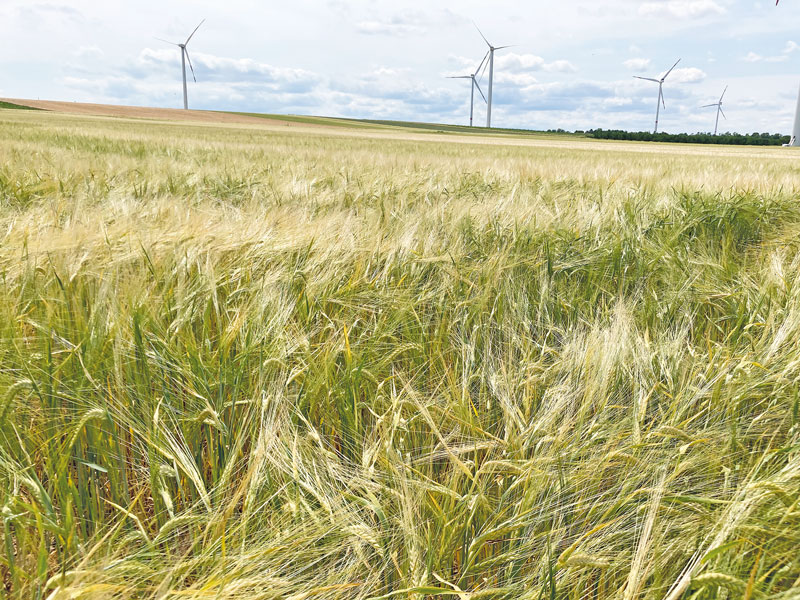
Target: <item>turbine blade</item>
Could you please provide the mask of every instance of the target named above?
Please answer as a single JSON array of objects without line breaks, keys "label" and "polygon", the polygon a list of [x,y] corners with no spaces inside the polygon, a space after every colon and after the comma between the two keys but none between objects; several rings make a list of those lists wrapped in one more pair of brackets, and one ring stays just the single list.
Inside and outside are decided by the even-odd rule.
[{"label": "turbine blade", "polygon": [[449,76],[445,78],[456,79],[470,79],[473,77],[471,76],[468,75],[464,76]]},{"label": "turbine blade", "polygon": [[[484,76],[487,69],[490,61],[485,61],[483,68],[478,79],[482,81],[483,76]],[[487,52],[487,56],[492,52],[490,51],[491,52]]]},{"label": "turbine blade", "polygon": [[180,47],[180,45],[176,43],[160,38],[156,37],[154,37],[154,39],[172,45],[179,47]]},{"label": "turbine blade", "polygon": [[479,92],[484,101],[488,103],[488,102],[477,81],[473,76],[473,81]]},{"label": "turbine blade", "polygon": [[727,118],[724,112],[721,107],[719,108],[720,112],[725,119],[727,120]]},{"label": "turbine blade", "polygon": [[659,93],[660,98],[663,108],[666,109],[665,101],[664,100],[663,90],[660,86]]},{"label": "turbine blade", "polygon": [[195,83],[197,82],[194,69],[187,49],[185,47],[184,50],[185,54],[186,52],[186,57],[192,73],[193,78]]},{"label": "turbine blade", "polygon": [[204,18],[200,23],[194,30],[191,34],[187,39],[185,43],[187,46],[189,42],[203,23],[206,22]]},{"label": "turbine blade", "polygon": [[635,78],[643,80],[650,81],[658,83],[662,83],[659,80],[652,78],[636,76],[632,76]]},{"label": "turbine blade", "polygon": [[517,45],[505,45],[507,46],[496,47],[495,50],[500,50],[510,48],[517,47]]},{"label": "turbine blade", "polygon": [[481,71],[482,66],[483,68],[484,63],[487,59],[489,57],[490,51],[487,51],[480,63],[478,67],[475,71],[475,75],[476,74]]},{"label": "turbine blade", "polygon": [[481,30],[480,30],[477,25],[473,20],[473,24],[487,45],[491,48],[492,48],[492,45],[491,45],[483,34]]},{"label": "turbine blade", "polygon": [[720,106],[719,105],[715,103],[716,104],[712,104],[706,105],[701,106],[701,108],[714,107]]},{"label": "turbine blade", "polygon": [[666,79],[669,75],[681,61],[682,59],[679,58],[669,71],[663,76],[662,81]]},{"label": "turbine blade", "polygon": [[721,103],[724,97],[726,92],[727,92],[728,86],[726,86],[725,90],[723,92],[721,97],[720,98],[720,103]]}]

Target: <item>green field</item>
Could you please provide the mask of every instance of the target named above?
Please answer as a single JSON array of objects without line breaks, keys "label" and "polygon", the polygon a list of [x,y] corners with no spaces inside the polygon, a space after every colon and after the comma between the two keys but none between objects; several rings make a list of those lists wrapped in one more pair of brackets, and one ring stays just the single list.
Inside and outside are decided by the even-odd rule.
[{"label": "green field", "polygon": [[398,129],[406,129],[437,133],[454,133],[478,135],[506,136],[504,135],[570,138],[583,138],[585,135],[560,131],[538,131],[525,129],[473,127],[463,125],[387,120],[361,119],[308,116],[234,112],[233,114],[296,123],[315,125],[326,125],[349,128]]},{"label": "green field", "polygon": [[5,101],[0,101],[0,109],[21,110],[38,110],[38,109],[9,102]]},{"label": "green field", "polygon": [[67,116],[48,112],[0,111],[0,599],[296,600],[453,598],[459,600],[800,599],[800,154],[791,149],[701,148],[523,136],[466,136],[378,127],[183,124]]}]

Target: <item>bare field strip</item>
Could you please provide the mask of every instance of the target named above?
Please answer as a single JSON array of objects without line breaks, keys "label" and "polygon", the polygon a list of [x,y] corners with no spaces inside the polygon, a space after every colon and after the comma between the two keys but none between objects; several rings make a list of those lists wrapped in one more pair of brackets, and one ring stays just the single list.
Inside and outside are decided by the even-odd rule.
[{"label": "bare field strip", "polygon": [[69,114],[0,109],[0,598],[12,600],[343,599],[414,598],[596,600],[797,600],[800,596],[800,165],[796,150],[632,144],[525,136],[467,136],[263,121],[177,121],[169,113]]},{"label": "bare field strip", "polygon": [[280,125],[284,127],[294,127],[303,128],[305,124],[288,121],[276,121],[225,112],[190,110],[186,111],[178,109],[143,107],[120,106],[112,105],[55,101],[9,99],[3,98],[3,100],[20,105],[58,113],[100,117],[115,117],[135,119],[144,119],[211,124],[245,124]]}]

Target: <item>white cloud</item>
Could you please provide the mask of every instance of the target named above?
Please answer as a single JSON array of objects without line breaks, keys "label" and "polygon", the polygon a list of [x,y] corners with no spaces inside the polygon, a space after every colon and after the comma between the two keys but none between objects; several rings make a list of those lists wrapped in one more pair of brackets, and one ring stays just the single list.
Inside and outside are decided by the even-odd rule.
[{"label": "white cloud", "polygon": [[689,68],[678,68],[673,71],[670,76],[670,80],[674,83],[698,83],[705,80],[707,76],[705,72],[698,68],[691,67]]},{"label": "white cloud", "polygon": [[76,57],[80,58],[95,59],[93,60],[102,59],[105,55],[102,49],[95,45],[88,46],[80,46],[74,53]]},{"label": "white cloud", "polygon": [[356,30],[360,33],[370,35],[378,35],[401,36],[413,34],[421,34],[426,33],[427,29],[424,25],[427,21],[423,16],[413,12],[406,12],[385,18],[373,19],[359,21],[356,25]]},{"label": "white cloud", "polygon": [[639,9],[639,14],[643,16],[654,17],[670,17],[678,19],[686,19],[725,14],[727,11],[714,0],[658,0],[656,1],[649,1],[642,4]]},{"label": "white cloud", "polygon": [[570,62],[566,60],[556,60],[548,63],[544,58],[531,54],[517,54],[512,52],[498,56],[495,60],[496,68],[503,69],[525,71],[541,71],[561,73],[569,73],[576,72],[577,68]]},{"label": "white cloud", "polygon": [[517,54],[512,52],[506,54],[496,55],[495,62],[496,69],[512,69],[524,71],[536,71],[543,70],[546,63],[543,58],[532,54]]},{"label": "white cloud", "polygon": [[788,61],[791,54],[800,49],[800,45],[790,40],[786,44],[781,54],[770,56],[764,56],[755,52],[751,51],[740,60],[747,62],[754,63],[758,62],[779,63]]},{"label": "white cloud", "polygon": [[412,70],[408,68],[399,68],[379,67],[361,77],[366,80],[377,80],[384,77],[396,78],[401,77],[405,77],[412,73]]},{"label": "white cloud", "polygon": [[375,21],[362,21],[356,24],[356,28],[359,33],[371,35],[406,35],[414,33],[424,33],[425,29],[414,25]]},{"label": "white cloud", "polygon": [[63,21],[68,19],[77,21],[81,21],[85,18],[82,12],[72,6],[64,3],[42,2],[29,2],[22,6],[17,7],[17,14],[22,18],[38,20],[51,19],[55,21]]},{"label": "white cloud", "polygon": [[623,63],[626,68],[632,71],[639,72],[644,72],[650,67],[651,61],[650,59],[640,58],[632,58],[627,60]]},{"label": "white cloud", "polygon": [[518,73],[500,72],[495,74],[495,84],[503,84],[507,83],[517,87],[523,88],[532,86],[538,83],[538,81],[534,76],[529,73]]},{"label": "white cloud", "polygon": [[[301,69],[278,67],[246,58],[241,59],[222,57],[204,53],[191,53],[198,80],[227,81],[233,83],[252,83],[275,84],[287,87],[292,91],[301,92],[309,89],[319,82],[321,78],[318,74]],[[179,64],[180,53],[170,49],[162,49],[154,50],[146,47],[140,54],[137,67],[133,69],[133,74],[140,74],[142,67],[158,65],[171,69]]]},{"label": "white cloud", "polygon": [[552,62],[545,65],[544,69],[549,72],[568,73],[577,72],[578,68],[569,61],[561,59],[562,60],[556,60]]},{"label": "white cloud", "polygon": [[[697,83],[703,81],[707,78],[707,74],[699,68],[693,67],[688,67],[684,68],[673,68],[669,75],[669,83]],[[654,78],[659,78],[664,76],[668,71],[663,71],[657,75],[653,75]]]},{"label": "white cloud", "polygon": [[607,98],[602,101],[602,105],[606,110],[615,108],[628,107],[632,106],[634,104],[634,100],[629,97],[620,97],[616,96],[611,98]]}]

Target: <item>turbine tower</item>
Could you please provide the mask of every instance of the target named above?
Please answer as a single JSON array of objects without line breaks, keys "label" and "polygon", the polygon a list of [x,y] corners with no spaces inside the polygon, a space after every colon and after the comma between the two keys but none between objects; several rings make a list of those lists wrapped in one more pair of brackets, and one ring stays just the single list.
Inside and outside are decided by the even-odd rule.
[{"label": "turbine tower", "polygon": [[200,27],[205,22],[205,18],[201,22],[190,35],[184,43],[176,43],[167,41],[160,38],[155,38],[161,41],[179,47],[181,50],[182,72],[183,91],[184,109],[188,111],[188,93],[187,84],[186,63],[188,62],[192,73],[193,79],[196,84],[196,76],[189,56],[187,47],[190,41]]},{"label": "turbine tower", "polygon": [[470,117],[469,126],[473,127],[474,103],[474,90],[477,88],[481,96],[486,103],[487,100],[480,87],[476,78],[477,74],[481,69],[488,55],[488,52],[474,73],[462,76],[447,77],[453,79],[471,79]]},{"label": "turbine tower", "polygon": [[494,54],[496,51],[511,47],[512,46],[505,46],[495,47],[490,43],[477,26],[473,23],[481,36],[489,48],[488,55],[489,77],[487,107],[487,128],[491,128],[492,105],[493,95]]},{"label": "turbine tower", "polygon": [[726,87],[717,103],[702,106],[701,108],[713,107],[717,107],[716,123],[715,124],[714,136],[717,136],[718,132],[719,117],[722,113],[723,118],[727,119],[722,109],[723,99],[726,92],[727,92],[728,86]]},{"label": "turbine tower", "polygon": [[[800,92],[798,98],[793,129],[793,132],[788,146],[800,146]],[[780,0],[776,0],[776,7],[778,4]]]},{"label": "turbine tower", "polygon": [[680,58],[660,79],[635,76],[635,78],[658,83],[659,87],[659,92],[657,104],[657,108],[654,133],[658,133],[658,126],[661,107],[666,108],[663,95],[663,85],[665,81],[670,74],[681,60]]}]

